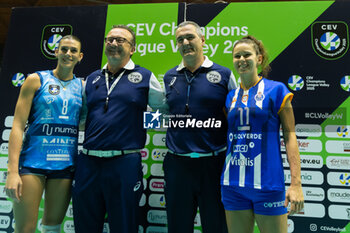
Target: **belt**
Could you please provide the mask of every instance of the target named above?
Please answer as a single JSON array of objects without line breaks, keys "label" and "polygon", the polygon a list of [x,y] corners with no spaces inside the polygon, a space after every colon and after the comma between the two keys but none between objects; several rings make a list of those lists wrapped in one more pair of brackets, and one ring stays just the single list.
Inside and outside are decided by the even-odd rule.
[{"label": "belt", "polygon": [[174,152],[169,149],[168,150],[170,153],[175,155],[188,157],[193,158],[207,157],[212,156],[216,156],[221,152],[225,151],[228,148],[224,147],[220,149],[212,152],[206,153],[199,153],[195,152],[189,153],[178,153]]},{"label": "belt", "polygon": [[133,150],[90,150],[83,148],[83,150],[82,150],[84,154],[99,157],[111,157],[123,155],[133,153],[137,153],[141,151],[139,149]]}]

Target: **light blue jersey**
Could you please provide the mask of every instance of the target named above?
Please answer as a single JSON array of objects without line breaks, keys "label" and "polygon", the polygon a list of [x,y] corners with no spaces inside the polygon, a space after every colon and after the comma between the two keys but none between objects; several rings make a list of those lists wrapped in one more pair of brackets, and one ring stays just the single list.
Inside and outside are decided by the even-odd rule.
[{"label": "light blue jersey", "polygon": [[68,81],[62,81],[53,76],[52,70],[42,71],[36,73],[40,76],[41,86],[36,92],[34,96],[30,113],[28,120],[28,126],[26,131],[22,149],[20,156],[20,166],[42,169],[53,170],[60,170],[73,165],[73,158],[77,155],[78,133],[78,128],[80,113],[82,105],[82,81],[74,76],[72,80]]},{"label": "light blue jersey", "polygon": [[233,90],[227,95],[226,106],[228,114],[228,133],[227,138],[228,146],[225,165],[221,180],[221,184],[230,186],[243,187],[265,190],[284,190],[284,177],[283,168],[280,150],[280,119],[278,114],[284,106],[287,99],[293,96],[283,83],[273,81],[261,78],[258,83],[248,90],[244,90],[240,88]]}]

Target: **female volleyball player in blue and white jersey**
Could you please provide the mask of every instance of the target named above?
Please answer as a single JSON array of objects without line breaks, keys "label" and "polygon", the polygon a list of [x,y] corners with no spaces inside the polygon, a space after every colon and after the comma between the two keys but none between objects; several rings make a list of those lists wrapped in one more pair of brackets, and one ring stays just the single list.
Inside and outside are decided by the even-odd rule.
[{"label": "female volleyball player in blue and white jersey", "polygon": [[[42,223],[42,232],[60,233],[60,225],[64,218],[71,196],[70,192],[73,173],[73,158],[77,153],[79,119],[82,106],[82,81],[73,75],[73,70],[76,64],[82,60],[81,41],[75,36],[69,35],[62,38],[56,50],[57,64],[56,69],[37,72],[28,76],[21,88],[15,111],[13,125],[9,141],[9,151],[8,172],[5,189],[8,196],[14,200],[15,233],[30,233],[35,232],[37,224],[39,205],[45,189],[45,205]],[[25,136],[22,143],[26,122],[27,126]]]},{"label": "female volleyball player in blue and white jersey", "polygon": [[[233,64],[241,79],[241,86],[228,94],[226,102],[228,123],[227,148],[226,160],[221,179],[222,191],[222,199],[225,209],[229,233],[252,233],[254,229],[254,221],[256,221],[261,233],[287,233],[287,206],[290,202],[290,214],[298,212],[303,208],[304,199],[301,186],[300,169],[300,159],[294,127],[294,116],[291,101],[293,96],[283,83],[270,80],[258,75],[259,66],[264,76],[268,74],[269,68],[267,55],[262,42],[251,36],[246,36],[234,44],[233,51]],[[282,124],[284,140],[291,173],[291,185],[285,192],[284,175],[280,147],[280,124]]]}]

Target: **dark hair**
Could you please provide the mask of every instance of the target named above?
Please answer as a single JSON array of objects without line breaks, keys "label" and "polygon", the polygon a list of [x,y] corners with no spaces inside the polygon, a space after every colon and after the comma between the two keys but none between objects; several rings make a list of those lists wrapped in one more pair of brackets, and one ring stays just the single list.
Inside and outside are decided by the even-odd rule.
[{"label": "dark hair", "polygon": [[121,24],[117,24],[119,25],[114,25],[113,24],[112,29],[119,28],[124,29],[130,32],[132,36],[132,38],[131,42],[133,49],[136,45],[136,36],[134,31],[128,26]]},{"label": "dark hair", "polygon": [[192,21],[185,21],[181,23],[180,23],[177,28],[176,30],[182,27],[189,25],[193,25],[195,27],[197,35],[200,37],[204,36],[203,35],[203,34],[200,27],[196,22]]},{"label": "dark hair", "polygon": [[262,62],[260,66],[262,71],[261,72],[264,77],[266,77],[271,69],[270,65],[269,67],[268,55],[266,50],[262,42],[263,41],[258,40],[254,37],[250,35],[248,35],[235,42],[235,43],[233,46],[233,51],[238,44],[243,43],[252,44],[255,50],[257,55],[262,55]]},{"label": "dark hair", "polygon": [[74,40],[78,42],[79,42],[80,46],[80,52],[82,49],[81,41],[77,36],[73,35],[65,35],[67,36],[62,37],[59,42],[58,49],[60,48],[62,40],[68,39],[70,40]]}]

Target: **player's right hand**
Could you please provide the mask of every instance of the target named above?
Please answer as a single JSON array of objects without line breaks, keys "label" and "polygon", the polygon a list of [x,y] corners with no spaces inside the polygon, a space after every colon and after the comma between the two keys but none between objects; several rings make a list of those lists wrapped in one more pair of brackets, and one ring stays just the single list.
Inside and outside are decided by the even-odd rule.
[{"label": "player's right hand", "polygon": [[5,186],[4,191],[8,197],[17,202],[19,202],[22,195],[22,180],[18,173],[8,173]]}]

